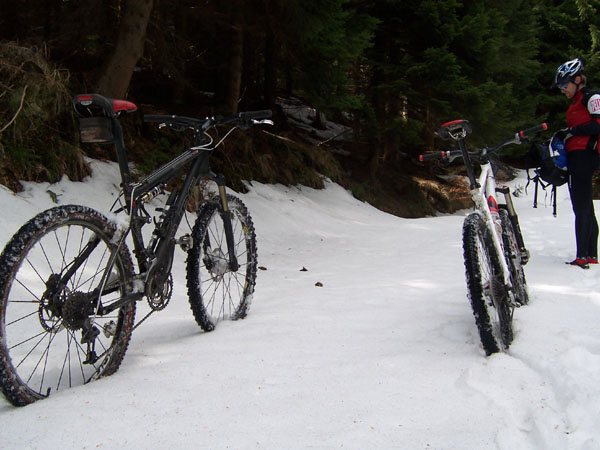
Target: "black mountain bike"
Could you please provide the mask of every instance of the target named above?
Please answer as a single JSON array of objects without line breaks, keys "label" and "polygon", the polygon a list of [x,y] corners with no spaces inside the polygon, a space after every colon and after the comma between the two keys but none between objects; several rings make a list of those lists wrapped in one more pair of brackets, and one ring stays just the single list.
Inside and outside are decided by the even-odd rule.
[{"label": "black mountain bike", "polygon": [[[156,123],[176,131],[192,131],[194,144],[177,157],[140,181],[134,182],[130,174],[119,118],[120,113],[135,111],[137,106],[129,101],[109,99],[96,94],[85,94],[74,97],[74,107],[80,114],[81,142],[114,143],[122,179],[121,192],[111,211],[111,219],[86,206],[74,205],[59,206],[42,212],[21,227],[7,244],[0,258],[0,383],[7,400],[18,407],[48,397],[51,393],[113,374],[121,364],[133,330],[154,312],[164,309],[172,296],[173,282],[171,271],[177,244],[187,253],[187,286],[190,305],[195,319],[203,330],[211,332],[220,320],[245,318],[252,299],[257,269],[257,252],[254,226],[246,207],[239,199],[225,193],[225,178],[212,172],[209,165],[210,152],[218,147],[234,129],[247,129],[256,124],[271,123],[271,111],[243,112],[234,117],[198,119],[173,115],[145,115],[143,121]],[[205,179],[216,181],[219,195],[198,204],[197,219],[190,233],[177,238],[176,234],[193,191]],[[151,311],[135,323],[136,302],[146,298]],[[187,170],[182,186],[166,195],[167,182]],[[164,208],[156,208],[155,218],[147,211],[146,204],[165,193]],[[228,132],[218,141],[208,132],[221,125],[229,126]],[[152,236],[143,238],[142,227],[153,223]],[[137,264],[137,273],[126,240],[130,239]]]},{"label": "black mountain bike", "polygon": [[[437,134],[444,139],[452,139],[458,142],[459,150],[421,155],[420,160],[435,159],[442,159],[447,162],[459,157],[463,158],[470,184],[471,194],[476,209],[466,217],[463,226],[463,244],[464,260],[469,298],[483,347],[487,355],[508,349],[513,339],[512,319],[515,307],[527,304],[529,299],[523,267],[529,261],[529,253],[525,246],[509,187],[496,185],[492,164],[489,156],[507,145],[523,143],[528,135],[547,129],[546,123],[527,130],[521,131],[494,147],[488,147],[475,151],[467,151],[465,138],[473,130],[468,120],[455,120],[442,125]],[[473,165],[474,161],[480,163],[481,171],[479,177],[475,176]],[[498,204],[497,193],[504,194],[504,203]]]}]

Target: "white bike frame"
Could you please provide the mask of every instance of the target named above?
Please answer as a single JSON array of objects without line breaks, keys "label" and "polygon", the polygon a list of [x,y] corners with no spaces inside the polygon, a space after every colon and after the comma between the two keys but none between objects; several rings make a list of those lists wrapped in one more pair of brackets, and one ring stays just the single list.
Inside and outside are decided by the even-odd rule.
[{"label": "white bike frame", "polygon": [[479,187],[472,189],[470,193],[477,210],[482,213],[485,219],[486,226],[490,232],[494,247],[498,254],[499,260],[504,276],[504,281],[509,288],[512,288],[510,281],[510,270],[506,262],[502,240],[502,226],[499,215],[498,204],[496,197],[496,184],[494,174],[492,170],[491,163],[488,162],[481,165],[481,172],[478,179]]}]

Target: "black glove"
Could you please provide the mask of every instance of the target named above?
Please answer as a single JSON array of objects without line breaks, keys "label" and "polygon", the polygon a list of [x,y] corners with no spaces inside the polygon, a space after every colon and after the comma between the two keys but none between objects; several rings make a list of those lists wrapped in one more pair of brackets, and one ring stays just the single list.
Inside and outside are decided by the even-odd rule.
[{"label": "black glove", "polygon": [[555,134],[556,138],[557,137],[564,142],[565,142],[570,138],[573,136],[572,132],[570,128],[565,128],[558,130]]}]

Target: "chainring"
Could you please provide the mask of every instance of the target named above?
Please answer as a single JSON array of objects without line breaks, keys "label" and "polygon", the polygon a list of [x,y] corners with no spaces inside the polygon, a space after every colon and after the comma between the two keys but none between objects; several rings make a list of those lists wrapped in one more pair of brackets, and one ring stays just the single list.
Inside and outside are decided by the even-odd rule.
[{"label": "chainring", "polygon": [[157,311],[163,310],[168,304],[171,298],[173,291],[173,281],[172,274],[169,274],[168,278],[161,287],[153,286],[148,295],[147,296],[147,300],[149,305],[152,310]]}]

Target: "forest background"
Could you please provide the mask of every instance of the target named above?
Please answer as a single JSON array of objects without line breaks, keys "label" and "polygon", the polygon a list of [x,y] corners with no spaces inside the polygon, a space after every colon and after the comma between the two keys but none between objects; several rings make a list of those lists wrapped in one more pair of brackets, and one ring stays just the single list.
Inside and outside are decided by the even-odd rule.
[{"label": "forest background", "polygon": [[[464,187],[434,176],[431,167],[418,164],[416,155],[446,145],[434,136],[440,123],[461,117],[473,122],[472,144],[493,144],[520,129],[546,121],[552,130],[564,127],[565,97],[550,88],[555,70],[562,62],[577,57],[584,59],[589,86],[600,87],[600,0],[343,0],[0,0],[0,183],[19,191],[19,180],[56,181],[64,175],[78,181],[90,173],[85,157],[114,159],[112,148],[78,144],[77,121],[70,103],[74,94],[92,92],[136,102],[141,113],[158,112],[199,116],[268,108],[274,111],[275,128],[238,135],[214,157],[216,169],[225,173],[233,189],[243,189],[242,179],[321,187],[323,175],[351,190],[355,196],[389,212],[410,218],[464,207]],[[140,113],[123,116],[127,147],[141,172],[151,170],[182,151],[182,138],[159,132],[143,124]],[[281,108],[290,102],[314,107],[313,129],[324,128],[326,119],[345,125],[349,131],[333,140],[320,140],[302,134]],[[507,155],[518,162],[527,148]]]}]

